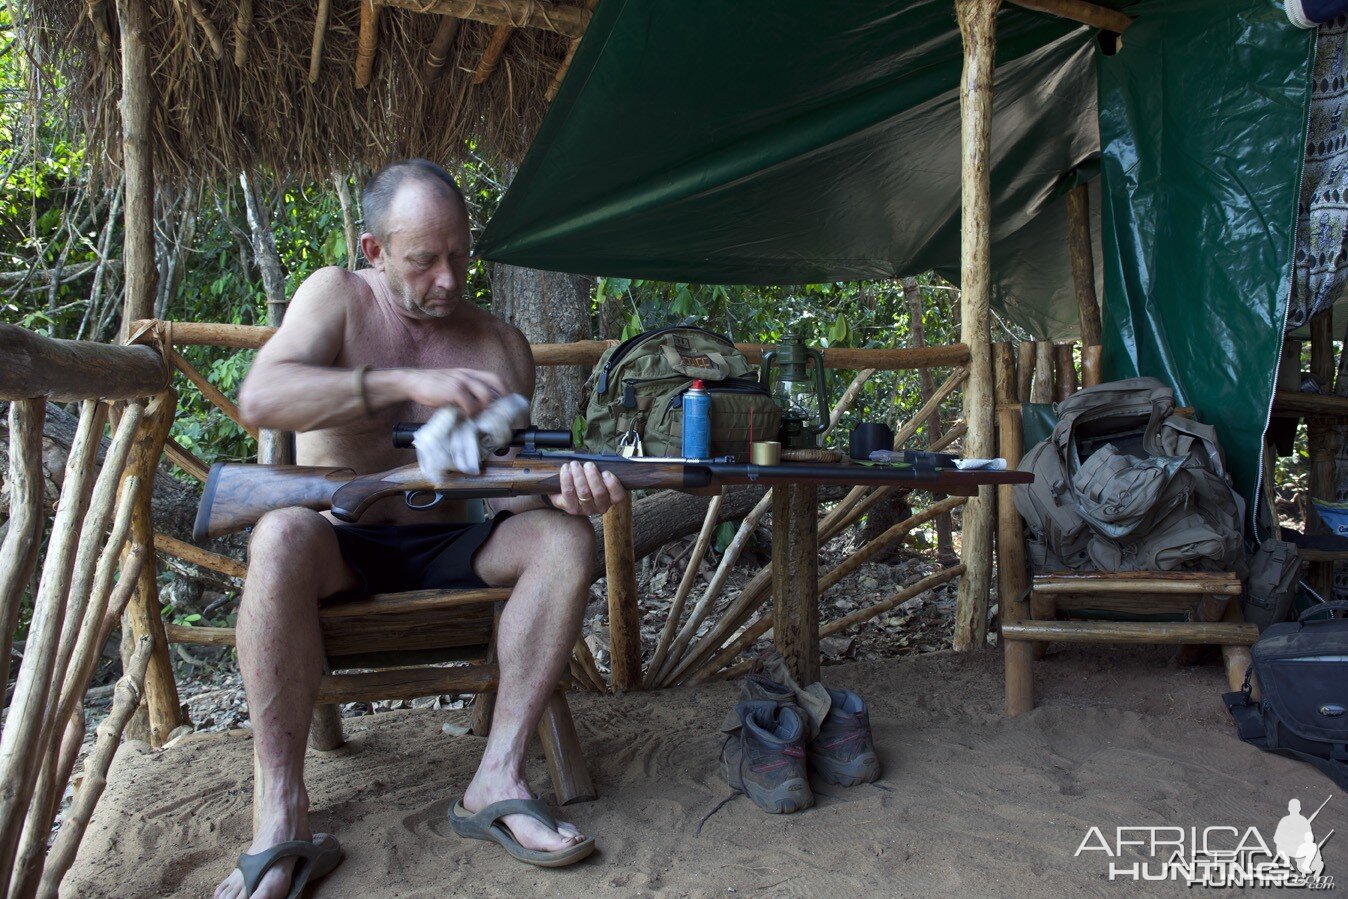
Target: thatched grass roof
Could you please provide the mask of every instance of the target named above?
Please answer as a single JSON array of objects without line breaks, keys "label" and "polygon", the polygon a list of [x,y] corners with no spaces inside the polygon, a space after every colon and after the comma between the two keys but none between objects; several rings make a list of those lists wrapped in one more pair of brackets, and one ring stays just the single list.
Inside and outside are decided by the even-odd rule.
[{"label": "thatched grass roof", "polygon": [[[153,28],[147,43],[155,66],[151,76],[158,95],[153,139],[157,179],[173,184],[234,179],[247,166],[288,181],[322,179],[336,169],[377,165],[394,158],[416,155],[446,162],[462,156],[465,138],[474,137],[488,154],[511,160],[521,157],[546,107],[545,95],[571,43],[564,35],[536,28],[513,28],[498,66],[481,85],[472,76],[497,28],[479,21],[462,21],[439,77],[427,74],[427,55],[444,16],[393,8],[382,8],[371,84],[357,89],[355,73],[361,10],[358,0],[332,0],[315,84],[308,75],[319,0],[288,0],[255,4],[250,0],[149,0]],[[28,0],[29,17],[23,38],[45,74],[47,96],[89,140],[91,160],[106,173],[116,168],[120,149],[120,55],[115,4],[108,0]],[[243,65],[236,65],[239,11],[244,10]]]}]

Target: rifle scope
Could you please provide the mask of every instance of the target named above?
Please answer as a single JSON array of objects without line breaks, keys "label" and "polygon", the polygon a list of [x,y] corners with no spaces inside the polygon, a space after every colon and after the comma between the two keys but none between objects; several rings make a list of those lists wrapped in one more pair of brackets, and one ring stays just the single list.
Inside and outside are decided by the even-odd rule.
[{"label": "rifle scope", "polygon": [[[538,448],[569,449],[574,445],[571,431],[542,429],[531,426],[527,428],[515,429],[510,445],[524,447],[529,449]],[[392,440],[394,448],[408,448],[412,446],[412,439],[423,423],[404,422],[393,425]]]}]

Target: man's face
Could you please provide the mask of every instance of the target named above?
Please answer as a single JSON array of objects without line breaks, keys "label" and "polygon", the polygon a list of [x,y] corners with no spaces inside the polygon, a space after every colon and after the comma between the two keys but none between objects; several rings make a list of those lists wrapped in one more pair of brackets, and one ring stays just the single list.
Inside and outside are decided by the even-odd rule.
[{"label": "man's face", "polygon": [[462,300],[470,249],[468,222],[462,204],[438,186],[412,181],[404,184],[395,196],[389,216],[389,236],[381,241],[368,234],[378,245],[378,251],[372,255],[366,250],[375,268],[382,272],[395,300],[411,317],[437,319],[451,316]]}]

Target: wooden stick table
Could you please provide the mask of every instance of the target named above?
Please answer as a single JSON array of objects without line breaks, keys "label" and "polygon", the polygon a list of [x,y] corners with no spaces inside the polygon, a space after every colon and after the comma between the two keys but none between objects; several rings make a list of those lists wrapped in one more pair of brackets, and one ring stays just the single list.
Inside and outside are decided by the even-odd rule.
[{"label": "wooden stick table", "polygon": [[[819,549],[817,523],[818,489],[815,483],[777,485],[773,492],[772,556],[773,633],[776,646],[799,682],[807,685],[819,680],[820,666],[819,641],[819,589],[818,566]],[[1030,473],[1015,471],[974,471],[938,470],[935,478],[912,481],[902,486],[934,493],[973,496],[984,486],[1032,482]],[[839,479],[834,483],[846,483],[848,470],[874,472],[873,468],[843,463],[838,465]]]}]

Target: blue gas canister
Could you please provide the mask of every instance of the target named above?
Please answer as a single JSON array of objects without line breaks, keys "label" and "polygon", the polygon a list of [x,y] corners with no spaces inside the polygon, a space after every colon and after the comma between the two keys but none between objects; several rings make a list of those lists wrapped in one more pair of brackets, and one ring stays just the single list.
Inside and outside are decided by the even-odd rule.
[{"label": "blue gas canister", "polygon": [[710,445],[711,427],[710,416],[711,399],[703,381],[698,378],[684,394],[682,401],[682,454],[684,458],[703,459],[710,457]]}]

